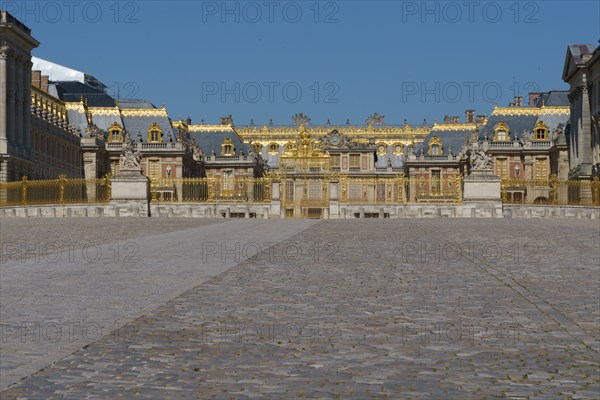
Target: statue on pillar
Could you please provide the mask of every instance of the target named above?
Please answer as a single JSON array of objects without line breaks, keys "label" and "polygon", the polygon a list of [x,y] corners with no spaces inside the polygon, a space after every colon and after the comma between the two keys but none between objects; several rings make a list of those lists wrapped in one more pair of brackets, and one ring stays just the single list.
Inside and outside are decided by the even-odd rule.
[{"label": "statue on pillar", "polygon": [[124,139],[125,145],[121,153],[120,160],[120,171],[141,171],[141,154],[136,148],[127,133]]}]

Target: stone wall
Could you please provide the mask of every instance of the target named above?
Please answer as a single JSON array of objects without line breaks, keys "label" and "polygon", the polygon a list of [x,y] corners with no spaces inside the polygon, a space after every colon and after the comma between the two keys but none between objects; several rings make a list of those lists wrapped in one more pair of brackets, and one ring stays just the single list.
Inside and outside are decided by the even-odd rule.
[{"label": "stone wall", "polygon": [[[106,204],[40,205],[4,207],[0,208],[0,218],[25,217],[113,217],[142,216],[192,218],[257,218],[262,219],[281,218],[278,207],[271,203],[239,204],[209,203],[191,203],[149,204],[142,202],[113,202]],[[466,202],[462,204],[409,204],[403,205],[339,204],[326,215],[330,219],[391,218],[521,218],[576,219],[600,219],[600,207],[578,206],[509,205],[492,202],[474,203]]]}]

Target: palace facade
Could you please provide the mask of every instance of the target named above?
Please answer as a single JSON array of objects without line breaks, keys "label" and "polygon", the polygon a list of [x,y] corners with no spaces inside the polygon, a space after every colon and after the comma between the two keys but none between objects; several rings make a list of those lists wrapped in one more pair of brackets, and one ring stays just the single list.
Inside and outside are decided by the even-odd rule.
[{"label": "palace facade", "polygon": [[[296,114],[289,125],[237,125],[231,116],[221,118],[219,124],[193,124],[191,118],[172,120],[165,106],[159,107],[145,100],[113,98],[101,81],[88,74],[32,57],[31,50],[39,45],[29,29],[6,12],[1,12],[0,76],[7,98],[0,109],[0,181],[58,177],[94,179],[119,174],[122,153],[129,143],[141,156],[141,171],[152,181],[155,190],[172,198],[183,190],[181,181],[175,189],[167,180],[203,178],[225,182],[222,193],[237,192],[233,181],[247,182],[269,176],[281,182],[276,194],[286,214],[298,214],[300,203],[303,209],[318,208],[320,199],[393,202],[406,195],[397,186],[397,178],[410,180],[414,187],[403,201],[416,202],[456,201],[458,178],[469,174],[471,166],[466,156],[468,144],[477,140],[490,156],[494,173],[502,178],[506,200],[520,202],[545,202],[551,197],[549,177],[556,175],[558,179],[590,179],[600,173],[600,139],[599,135],[600,95],[599,50],[590,45],[575,45],[568,48],[563,78],[571,86],[570,90],[530,93],[527,104],[518,96],[506,107],[494,107],[490,115],[476,115],[475,110],[466,110],[464,118],[446,115],[441,123],[386,125],[384,116],[376,113],[368,117],[363,124],[315,125],[302,113]],[[332,179],[341,182],[334,190],[330,184]],[[533,187],[525,183],[535,181]]]}]

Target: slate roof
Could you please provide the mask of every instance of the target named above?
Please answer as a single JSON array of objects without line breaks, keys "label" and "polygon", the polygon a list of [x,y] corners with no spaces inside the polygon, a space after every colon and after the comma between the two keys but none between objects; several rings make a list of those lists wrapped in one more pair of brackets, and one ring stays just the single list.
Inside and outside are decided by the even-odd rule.
[{"label": "slate roof", "polygon": [[59,81],[50,83],[49,92],[65,102],[79,102],[83,96],[85,98],[89,107],[113,107],[117,104],[114,99],[104,91],[81,82],[75,81]]},{"label": "slate roof", "polygon": [[484,140],[486,133],[490,141],[493,137],[494,133],[494,128],[498,123],[502,121],[506,123],[510,130],[510,137],[514,140],[520,140],[522,136],[523,131],[532,132],[533,128],[538,120],[538,116],[534,115],[499,115],[492,113],[488,120],[486,125],[482,126],[479,131],[479,140]]},{"label": "slate roof", "polygon": [[154,109],[158,108],[148,101],[140,99],[119,99],[118,104],[119,108],[126,109]]},{"label": "slate roof", "polygon": [[542,105],[549,106],[569,106],[568,91],[564,91],[554,90],[556,91],[551,91],[543,93],[536,99],[534,106],[537,107],[541,107]]},{"label": "slate roof", "polygon": [[455,155],[459,152],[466,140],[466,136],[472,134],[473,130],[469,129],[445,130],[440,129],[440,125],[435,125],[423,142],[417,143],[415,145],[415,155],[421,155],[421,146],[425,155],[428,153],[430,139],[436,136],[442,141],[442,155],[448,155],[451,148],[451,154]]},{"label": "slate roof", "polygon": [[[162,140],[165,142],[169,141],[169,135],[171,135],[172,140],[176,142],[177,137],[172,128],[170,120],[168,117],[145,116],[123,116],[122,119],[124,128],[129,134],[132,140],[137,141],[138,139],[138,133],[141,134],[142,140],[146,142],[148,135],[148,130],[153,123],[156,122],[162,130]],[[101,127],[101,129],[105,130],[108,128]],[[97,119],[94,116],[94,121]]]},{"label": "slate roof", "polygon": [[217,156],[221,155],[221,146],[227,137],[233,142],[236,156],[238,155],[241,149],[247,156],[249,154],[250,148],[249,144],[244,143],[235,131],[231,130],[230,132],[190,132],[190,140],[195,141],[196,143],[202,150],[205,155],[212,155],[213,148]]}]

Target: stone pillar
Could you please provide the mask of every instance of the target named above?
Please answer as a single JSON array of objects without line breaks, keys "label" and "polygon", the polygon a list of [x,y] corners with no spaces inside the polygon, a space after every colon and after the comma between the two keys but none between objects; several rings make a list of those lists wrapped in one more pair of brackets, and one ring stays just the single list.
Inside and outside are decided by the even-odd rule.
[{"label": "stone pillar", "polygon": [[7,139],[9,144],[16,147],[15,124],[15,60],[9,52],[9,56],[7,59],[7,70],[6,93],[6,105],[7,127]]},{"label": "stone pillar", "polygon": [[142,175],[140,170],[136,169],[120,169],[118,174],[111,178],[111,198],[110,205],[116,209],[115,215],[120,216],[150,216],[150,211],[149,203],[150,199],[150,183],[148,178]]},{"label": "stone pillar", "polygon": [[24,144],[23,119],[23,99],[24,95],[23,80],[23,76],[22,59],[19,55],[15,60],[15,129],[15,133],[17,140],[18,145],[23,148]]},{"label": "stone pillar", "polygon": [[591,147],[591,109],[589,95],[590,97],[586,75],[584,72],[582,79],[582,111],[581,118],[579,122],[578,132],[579,156],[581,163],[580,175],[584,177],[590,177],[592,172]]},{"label": "stone pillar", "polygon": [[472,201],[476,201],[501,202],[501,179],[494,174],[493,170],[486,170],[473,170],[464,180],[464,189],[463,198],[465,202]]},{"label": "stone pillar", "polygon": [[24,144],[27,149],[31,149],[31,89],[30,91],[31,83],[31,69],[33,65],[29,59],[26,59],[23,65],[24,80],[23,85],[24,85],[23,118],[23,122]]},{"label": "stone pillar", "polygon": [[8,46],[2,46],[0,49],[0,94],[1,98],[0,107],[0,154],[8,154],[7,123],[7,70]]}]

